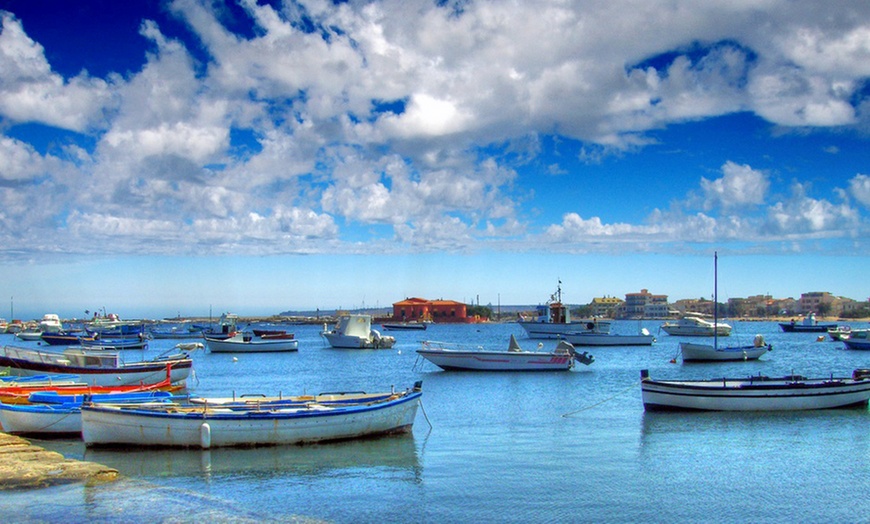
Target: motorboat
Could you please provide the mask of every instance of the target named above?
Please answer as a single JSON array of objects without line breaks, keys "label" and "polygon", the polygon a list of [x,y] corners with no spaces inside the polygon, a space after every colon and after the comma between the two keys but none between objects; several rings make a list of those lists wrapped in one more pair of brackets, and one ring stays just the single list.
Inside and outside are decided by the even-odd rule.
[{"label": "motorboat", "polygon": [[529,338],[538,339],[557,339],[568,333],[587,331],[595,331],[606,334],[610,329],[610,321],[596,318],[577,320],[572,320],[569,307],[562,302],[561,287],[561,281],[559,281],[556,291],[545,304],[536,307],[536,317],[533,321],[520,315],[518,323],[526,332]]},{"label": "motorboat", "polygon": [[722,337],[730,335],[732,328],[729,324],[720,322],[711,322],[703,318],[698,314],[688,313],[680,319],[669,321],[661,325],[661,330],[665,331],[668,335],[675,336],[712,337],[715,335]]},{"label": "motorboat", "polygon": [[778,323],[783,332],[815,332],[824,333],[833,328],[837,328],[837,324],[831,323],[820,323],[817,321],[814,313],[810,313],[799,322],[794,319],[787,323]]},{"label": "motorboat", "polygon": [[565,333],[562,338],[574,346],[651,346],[656,340],[654,336],[650,334],[646,328],[641,328],[638,334],[632,335],[608,333],[602,333],[592,330]]},{"label": "motorboat", "polygon": [[537,351],[529,351],[521,349],[514,335],[511,335],[507,350],[487,350],[442,342],[423,341],[421,349],[416,350],[419,356],[445,370],[506,371],[566,371],[572,369],[577,361],[588,366],[594,362],[594,357],[585,352],[579,355],[570,343],[561,340],[553,351],[542,351],[543,343],[539,344]]},{"label": "motorboat", "polygon": [[759,375],[741,379],[727,378],[718,378],[707,380],[652,380],[647,370],[641,370],[641,390],[644,409],[648,411],[667,410],[754,411],[811,410],[862,406],[866,409],[870,395],[870,370],[856,369],[850,377],[807,378],[797,375],[774,378]]},{"label": "motorboat", "polygon": [[391,348],[396,342],[395,337],[382,335],[377,331],[371,328],[372,322],[372,315],[362,314],[340,315],[334,328],[330,330],[325,324],[321,334],[333,348],[370,349]]},{"label": "motorboat", "polygon": [[870,329],[852,329],[847,339],[842,340],[846,348],[856,350],[870,350]]},{"label": "motorboat", "polygon": [[270,334],[257,335],[248,331],[238,332],[225,339],[205,337],[205,343],[211,353],[224,352],[286,352],[298,350],[298,341],[292,333]]},{"label": "motorboat", "polygon": [[213,403],[169,403],[165,405],[121,405],[83,404],[81,409],[82,423],[82,438],[87,446],[107,446],[184,447],[208,449],[216,447],[237,446],[287,445],[351,439],[411,431],[422,394],[422,384],[418,382],[409,390],[395,392],[383,399],[360,403],[326,404],[315,401],[245,405]]},{"label": "motorboat", "polygon": [[832,340],[837,341],[843,341],[849,338],[851,331],[851,326],[847,325],[839,325],[833,328],[830,328],[827,330],[828,334]]}]

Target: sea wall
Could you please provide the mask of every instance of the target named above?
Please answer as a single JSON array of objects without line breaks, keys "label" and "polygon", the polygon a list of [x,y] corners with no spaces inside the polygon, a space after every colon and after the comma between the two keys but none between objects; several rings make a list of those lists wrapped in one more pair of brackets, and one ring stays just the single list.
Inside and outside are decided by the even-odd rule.
[{"label": "sea wall", "polygon": [[31,444],[28,440],[0,432],[0,490],[38,488],[83,481],[89,484],[115,481],[118,477],[118,470],[99,464],[69,459],[58,453]]}]

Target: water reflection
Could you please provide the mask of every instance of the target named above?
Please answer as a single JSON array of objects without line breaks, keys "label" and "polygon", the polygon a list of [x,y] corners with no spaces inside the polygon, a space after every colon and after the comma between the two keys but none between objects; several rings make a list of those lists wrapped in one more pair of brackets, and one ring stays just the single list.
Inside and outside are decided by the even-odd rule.
[{"label": "water reflection", "polygon": [[324,475],[331,471],[355,468],[385,468],[408,473],[408,480],[418,480],[420,475],[420,463],[413,435],[399,435],[377,439],[352,441],[318,445],[261,447],[253,448],[218,448],[209,450],[187,449],[114,449],[86,448],[83,454],[84,460],[103,464],[119,470],[123,475],[143,478],[166,477],[200,477],[204,479],[225,475],[240,476],[287,475]]}]

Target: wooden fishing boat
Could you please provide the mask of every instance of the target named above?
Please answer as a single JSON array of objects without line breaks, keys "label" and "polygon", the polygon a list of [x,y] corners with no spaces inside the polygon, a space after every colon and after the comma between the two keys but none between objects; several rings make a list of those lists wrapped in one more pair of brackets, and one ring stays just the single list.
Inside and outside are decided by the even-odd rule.
[{"label": "wooden fishing boat", "polygon": [[854,350],[870,350],[870,329],[853,329],[847,338],[843,340],[846,348]]},{"label": "wooden fishing boat", "polygon": [[641,370],[641,386],[644,409],[649,411],[662,410],[760,411],[808,410],[838,408],[854,406],[867,406],[870,395],[870,370],[854,370],[852,377],[807,378],[795,375],[776,378],[753,376],[744,379],[722,378],[707,380],[652,380],[647,370]]},{"label": "wooden fishing boat", "polygon": [[0,367],[7,367],[11,375],[27,376],[53,374],[75,374],[80,376],[82,382],[92,385],[102,386],[150,383],[158,382],[164,379],[167,365],[171,365],[171,379],[173,383],[185,381],[190,374],[193,362],[188,352],[204,347],[200,343],[177,344],[173,349],[174,353],[164,353],[151,360],[133,361],[126,362],[120,357],[120,353],[74,347],[58,352],[46,351],[9,346],[0,349]]},{"label": "wooden fishing boat", "polygon": [[166,365],[164,369],[164,379],[154,383],[145,383],[125,385],[117,385],[97,386],[77,381],[64,380],[59,382],[43,381],[36,383],[23,383],[12,385],[0,384],[0,402],[7,404],[26,404],[31,402],[34,395],[43,395],[47,394],[60,395],[67,397],[88,395],[132,393],[154,391],[162,391],[173,392],[182,390],[186,386],[182,383],[173,383],[171,379],[171,365]]},{"label": "wooden fishing boat", "polygon": [[577,361],[587,365],[593,363],[595,358],[585,352],[578,355],[571,344],[561,340],[553,351],[525,351],[519,345],[515,337],[511,335],[507,350],[487,350],[442,342],[424,341],[421,348],[417,350],[417,354],[444,370],[490,371],[569,371]]},{"label": "wooden fishing boat", "polygon": [[556,339],[561,338],[567,333],[573,333],[587,331],[596,331],[600,333],[607,333],[610,329],[610,321],[596,318],[576,320],[571,318],[569,305],[562,303],[561,288],[561,281],[559,281],[556,292],[552,295],[547,303],[536,307],[536,318],[532,320],[526,318],[521,315],[518,323],[526,332],[529,338],[538,339]]},{"label": "wooden fishing boat", "polygon": [[223,352],[229,352],[233,353],[242,352],[286,352],[298,350],[298,343],[293,334],[284,333],[282,334],[266,334],[262,336],[257,336],[250,332],[238,332],[228,338],[222,339],[205,336],[205,342],[209,350],[214,353]]},{"label": "wooden fishing boat", "polygon": [[147,348],[148,344],[147,338],[143,336],[126,338],[117,338],[119,339],[97,337],[93,338],[80,338],[80,344],[84,347],[94,349],[113,351],[126,350],[142,350]]},{"label": "wooden fishing boat", "polygon": [[134,406],[87,404],[82,405],[82,437],[87,446],[108,445],[158,447],[194,447],[206,449],[214,447],[300,444],[340,440],[411,431],[422,393],[422,385],[418,381],[414,387],[402,392],[395,392],[385,399],[355,404],[329,405],[312,402],[299,405],[281,406],[260,405],[252,406],[171,403],[164,406]]},{"label": "wooden fishing boat", "polygon": [[[62,395],[54,394],[55,399],[45,395],[38,397],[32,395],[30,403],[13,405],[0,403],[0,424],[6,433],[22,435],[56,436],[81,435],[81,406],[85,397],[81,395]],[[98,403],[124,404],[134,403],[138,404],[159,402],[164,403],[172,398],[172,394],[165,391],[148,391],[144,392],[87,395],[88,402]]]}]

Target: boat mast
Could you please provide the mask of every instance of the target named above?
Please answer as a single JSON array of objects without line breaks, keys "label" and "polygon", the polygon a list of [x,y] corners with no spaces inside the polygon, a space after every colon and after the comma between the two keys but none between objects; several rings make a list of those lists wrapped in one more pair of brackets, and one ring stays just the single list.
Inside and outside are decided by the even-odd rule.
[{"label": "boat mast", "polygon": [[714,348],[718,348],[718,253],[714,251]]}]

